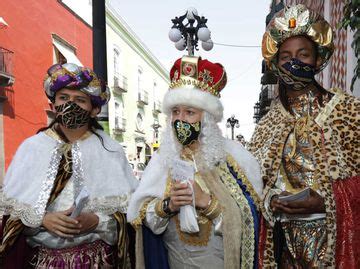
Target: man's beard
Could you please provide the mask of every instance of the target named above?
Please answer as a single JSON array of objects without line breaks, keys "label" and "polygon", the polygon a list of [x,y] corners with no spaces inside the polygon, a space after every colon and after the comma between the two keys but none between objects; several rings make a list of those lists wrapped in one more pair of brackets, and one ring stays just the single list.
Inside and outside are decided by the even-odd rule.
[{"label": "man's beard", "polygon": [[[200,169],[210,169],[214,168],[216,164],[226,159],[226,153],[224,149],[224,139],[222,135],[221,131],[216,122],[213,116],[204,110],[203,114],[203,118],[201,122],[202,126],[202,130],[199,139],[200,149],[196,152],[194,157],[199,160],[199,164],[204,167],[197,167]],[[170,118],[169,120],[168,118],[166,127],[163,133],[160,145],[160,149],[159,153],[163,161],[167,167],[174,158],[179,158],[183,147],[177,140],[174,133]]]}]

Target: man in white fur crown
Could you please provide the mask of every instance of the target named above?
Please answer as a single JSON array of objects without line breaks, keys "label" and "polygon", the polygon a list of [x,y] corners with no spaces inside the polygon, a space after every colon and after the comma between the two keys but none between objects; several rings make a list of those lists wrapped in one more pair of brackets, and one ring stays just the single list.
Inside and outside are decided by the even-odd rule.
[{"label": "man in white fur crown", "polygon": [[128,211],[128,220],[137,228],[137,268],[143,268],[257,268],[260,217],[258,209],[262,186],[259,167],[257,161],[241,144],[224,138],[217,124],[223,118],[223,107],[219,98],[220,92],[226,85],[226,73],[222,65],[192,56],[185,56],[176,61],[170,72],[171,82],[170,89],[164,97],[164,110],[168,118],[167,125],[160,148],[152,158],[144,173],[139,186],[131,198]]}]

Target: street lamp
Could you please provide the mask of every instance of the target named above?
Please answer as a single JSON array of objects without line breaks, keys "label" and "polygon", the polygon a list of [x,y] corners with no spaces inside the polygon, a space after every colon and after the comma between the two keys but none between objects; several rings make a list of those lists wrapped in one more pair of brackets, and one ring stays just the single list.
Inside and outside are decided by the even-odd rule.
[{"label": "street lamp", "polygon": [[159,129],[161,126],[156,120],[153,125],[152,123],[152,127],[154,130],[154,137],[155,143],[158,143],[158,137]]},{"label": "street lamp", "polygon": [[226,127],[229,128],[231,127],[232,136],[232,140],[234,140],[234,127],[239,128],[239,123],[238,119],[235,118],[235,115],[231,115],[231,117],[227,119]]},{"label": "street lamp", "polygon": [[198,16],[198,11],[194,8],[188,8],[187,12],[183,15],[179,17],[176,17],[170,21],[172,21],[173,25],[169,32],[169,39],[174,42],[177,49],[181,51],[187,47],[188,55],[193,56],[194,54],[194,49],[198,50],[198,40],[202,41],[202,48],[207,51],[211,50],[213,47],[213,42],[210,37],[210,32],[206,25],[207,19],[203,16]]},{"label": "street lamp", "polygon": [[256,102],[254,106],[254,113],[253,120],[254,118],[254,123],[258,123],[261,117],[260,112],[260,103],[258,102]]}]

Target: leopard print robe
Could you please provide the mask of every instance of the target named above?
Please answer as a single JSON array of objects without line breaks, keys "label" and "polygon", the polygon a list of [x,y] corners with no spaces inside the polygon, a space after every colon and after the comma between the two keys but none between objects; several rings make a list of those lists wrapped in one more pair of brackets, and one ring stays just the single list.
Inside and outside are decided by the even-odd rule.
[{"label": "leopard print robe", "polygon": [[[359,162],[360,158],[359,134],[360,118],[360,100],[338,89],[331,89],[328,91],[335,95],[331,99],[320,112],[310,127],[310,140],[314,148],[313,150],[315,166],[314,178],[319,184],[321,194],[325,197],[327,231],[328,233],[327,239],[328,245],[325,259],[327,267],[335,267],[336,231],[336,206],[332,186],[333,182],[351,177],[358,176],[360,168]],[[259,161],[264,185],[263,198],[275,184],[282,159],[282,154],[287,137],[292,130],[296,119],[284,108],[280,101],[277,101],[273,108],[264,116],[257,126],[249,145],[249,149]],[[268,228],[265,233],[264,251],[261,256],[264,268],[276,268],[276,263],[274,258],[273,243],[273,232],[271,228],[275,222],[273,215],[265,210],[264,204],[262,204],[262,211],[267,223]]]}]

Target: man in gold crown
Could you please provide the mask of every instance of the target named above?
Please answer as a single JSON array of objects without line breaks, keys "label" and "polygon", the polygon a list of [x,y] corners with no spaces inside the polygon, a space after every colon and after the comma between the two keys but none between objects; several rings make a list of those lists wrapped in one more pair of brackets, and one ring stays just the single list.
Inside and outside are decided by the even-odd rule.
[{"label": "man in gold crown", "polygon": [[[143,244],[138,241],[137,260],[138,268],[257,268],[258,261],[257,254],[259,221],[259,202],[262,186],[259,167],[255,159],[241,144],[224,138],[217,124],[223,118],[223,108],[219,96],[226,83],[226,74],[224,68],[219,64],[191,56],[185,56],[176,61],[170,72],[172,84],[164,99],[164,110],[168,118],[168,123],[160,148],[152,158],[144,173],[139,186],[129,204],[128,220],[137,227],[142,227],[137,235],[143,237]],[[178,165],[185,169],[188,165],[195,170],[190,175],[190,181],[185,182],[179,180],[184,174],[180,173],[176,176],[174,171],[179,170]],[[191,220],[192,214],[182,217],[182,210],[186,207],[195,210],[194,214],[197,218]],[[183,229],[186,224],[191,225],[190,229]]]},{"label": "man in gold crown", "polygon": [[[359,172],[359,117],[360,105],[359,100],[338,89],[324,90],[313,77],[325,67],[333,52],[333,33],[329,24],[322,18],[302,5],[296,5],[281,11],[271,20],[264,35],[262,49],[263,55],[269,66],[278,73],[279,83],[279,97],[274,106],[258,124],[249,146],[260,163],[264,185],[264,200],[262,206],[264,216],[268,224],[267,229],[261,230],[261,238],[266,239],[266,247],[259,256],[267,268],[298,268],[360,268],[360,238],[359,203],[360,195]],[[289,196],[299,192],[302,196]]]}]

